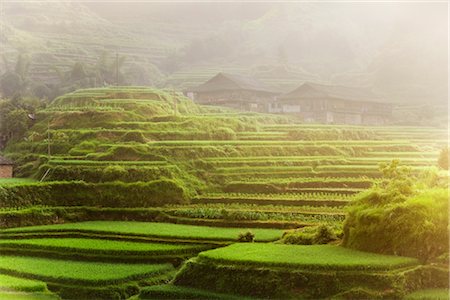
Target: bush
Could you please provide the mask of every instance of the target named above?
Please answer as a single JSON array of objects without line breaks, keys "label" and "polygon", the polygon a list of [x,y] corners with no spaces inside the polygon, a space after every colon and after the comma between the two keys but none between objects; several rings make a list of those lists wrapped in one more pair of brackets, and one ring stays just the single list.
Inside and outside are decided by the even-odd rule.
[{"label": "bush", "polygon": [[415,182],[407,169],[398,167],[398,162],[394,162],[383,168],[384,179],[372,189],[362,194],[349,208],[347,217],[344,224],[344,246],[361,250],[381,253],[415,257],[425,261],[432,259],[448,251],[448,189],[441,187],[425,188],[422,182]]},{"label": "bush", "polygon": [[236,138],[236,134],[233,130],[233,129],[226,127],[220,127],[213,131],[212,135],[213,135],[215,139],[222,140],[235,140]]},{"label": "bush", "polygon": [[292,231],[288,231],[284,233],[281,242],[285,244],[312,245],[315,244],[327,244],[336,241],[338,238],[334,230],[330,227],[326,225],[321,225],[315,226],[306,227]]},{"label": "bush", "polygon": [[241,242],[253,242],[255,237],[255,234],[250,231],[245,231],[247,232],[243,232],[239,233],[238,237],[238,241]]}]

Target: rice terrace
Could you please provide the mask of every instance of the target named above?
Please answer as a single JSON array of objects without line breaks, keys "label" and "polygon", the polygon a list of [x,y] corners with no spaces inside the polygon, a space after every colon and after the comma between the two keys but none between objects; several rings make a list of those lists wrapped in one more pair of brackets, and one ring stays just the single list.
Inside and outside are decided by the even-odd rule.
[{"label": "rice terrace", "polygon": [[[387,66],[384,64],[363,74],[360,81],[347,69],[345,76],[338,72],[342,66],[331,59],[328,77],[302,59],[295,60],[295,42],[286,40],[275,51],[278,59],[257,51],[269,37],[275,42],[277,29],[312,28],[307,36],[312,48],[304,52],[310,62],[324,61],[325,66],[330,56],[318,50],[328,37],[314,44],[321,31],[312,24],[343,21],[321,15],[336,5],[363,11],[359,3],[185,3],[183,13],[168,4],[146,2],[129,4],[137,19],[119,12],[124,4],[117,3],[104,11],[105,3],[5,3],[2,38],[5,67],[14,59],[16,68],[6,68],[0,75],[0,299],[449,299],[448,117],[438,92],[428,94],[431,101],[409,98],[423,90],[407,84],[395,92],[383,86],[383,80],[370,77]],[[75,18],[69,8],[76,8],[83,22],[70,23],[77,33],[59,23],[48,23],[48,16],[57,7],[68,21]],[[92,62],[100,47],[111,48],[117,42],[123,55]],[[361,89],[323,83],[349,79],[349,82],[371,83],[379,95]],[[234,42],[251,65],[220,50]],[[196,16],[195,7],[204,9],[206,19],[181,23],[186,14]],[[237,23],[246,34],[230,42],[229,30],[235,34]],[[423,3],[404,4],[433,11],[442,7]],[[297,15],[318,17],[307,27]],[[145,7],[154,26],[144,30]],[[31,55],[16,53],[22,39]],[[254,77],[232,74],[251,69]],[[351,22],[382,22],[380,20],[355,20]],[[99,28],[99,32],[87,33],[84,29]],[[58,70],[59,82],[49,70]],[[179,16],[170,21],[161,16]],[[190,35],[204,36],[203,42]]]}]

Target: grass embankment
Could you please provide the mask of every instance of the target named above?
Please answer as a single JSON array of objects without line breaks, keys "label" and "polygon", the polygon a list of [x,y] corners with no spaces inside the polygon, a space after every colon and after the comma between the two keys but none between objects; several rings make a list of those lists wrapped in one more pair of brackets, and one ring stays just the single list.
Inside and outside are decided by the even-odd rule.
[{"label": "grass embankment", "polygon": [[4,291],[0,291],[0,299],[5,300],[58,300],[62,299],[55,294],[44,292],[34,292],[30,293],[26,292]]},{"label": "grass embankment", "polygon": [[[0,231],[0,236],[6,234],[46,233],[65,232],[109,233],[123,235],[134,235],[151,237],[163,239],[200,240],[213,241],[235,241],[240,233],[246,229],[236,228],[212,227],[203,226],[185,225],[166,223],[140,222],[129,222],[119,221],[115,222],[103,221],[84,222],[40,226],[35,226],[7,229]],[[274,229],[252,229],[256,241],[273,241],[281,238],[282,231]]]},{"label": "grass embankment", "polygon": [[405,299],[410,300],[446,300],[450,299],[450,291],[447,289],[427,289],[425,290],[419,290],[415,292],[409,294],[405,296]]},{"label": "grass embankment", "polygon": [[169,264],[131,264],[88,262],[50,259],[44,258],[13,256],[2,256],[0,260],[0,269],[2,273],[13,274],[18,276],[53,282],[82,285],[84,284],[91,285],[102,285],[119,283],[131,280],[144,278],[159,274],[173,270],[173,266]]},{"label": "grass embankment", "polygon": [[171,244],[144,242],[125,241],[83,238],[38,238],[34,239],[21,239],[13,240],[8,239],[0,240],[0,249],[11,248],[42,250],[70,252],[106,255],[140,255],[144,256],[161,255],[170,255],[188,253],[194,253],[205,249],[204,245]]},{"label": "grass embankment", "polygon": [[200,253],[199,258],[204,259],[213,263],[226,264],[235,264],[243,266],[257,266],[280,267],[303,269],[320,270],[388,270],[408,266],[416,265],[419,263],[417,259],[403,257],[382,255],[353,250],[333,245],[314,245],[310,246],[292,245],[270,244],[258,244],[241,243]]},{"label": "grass embankment", "polygon": [[369,292],[363,292],[362,298],[369,298],[372,294],[380,297],[399,298],[412,282],[417,283],[421,275],[415,272],[421,268],[418,261],[413,258],[382,255],[357,251],[333,245],[315,245],[311,246],[272,244],[241,243],[200,253],[198,257],[189,260],[172,282],[176,285],[210,290],[216,292],[236,294],[261,298],[288,299],[314,299],[331,298],[336,295],[359,289]]},{"label": "grass embankment", "polygon": [[46,283],[41,281],[21,278],[7,275],[3,274],[0,274],[0,290],[11,290],[25,292],[47,292],[47,287]]},{"label": "grass embankment", "polygon": [[0,186],[13,185],[27,184],[36,182],[36,180],[28,178],[0,178]]},{"label": "grass embankment", "polygon": [[146,287],[141,290],[138,299],[187,299],[210,300],[239,300],[251,299],[241,296],[236,296],[228,294],[215,293],[210,291],[173,285],[167,284],[169,285],[159,285]]}]

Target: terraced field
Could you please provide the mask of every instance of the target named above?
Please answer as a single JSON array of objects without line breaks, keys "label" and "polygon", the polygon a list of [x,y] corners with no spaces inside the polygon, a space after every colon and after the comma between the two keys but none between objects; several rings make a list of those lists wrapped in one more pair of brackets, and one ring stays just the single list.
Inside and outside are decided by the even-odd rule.
[{"label": "terraced field", "polygon": [[[45,282],[48,290],[36,291],[47,295],[49,290],[64,298],[88,299],[92,298],[123,299],[133,296],[143,299],[155,297],[233,299],[232,293],[256,297],[273,292],[278,296],[289,296],[279,291],[281,277],[302,280],[290,271],[279,273],[288,264],[303,266],[308,278],[313,276],[308,266],[331,268],[335,272],[346,272],[341,278],[348,284],[353,276],[363,278],[355,283],[377,290],[392,288],[388,273],[400,276],[400,269],[411,269],[418,263],[407,258],[382,258],[345,250],[336,246],[312,247],[273,244],[286,230],[326,224],[339,231],[345,218],[345,208],[357,194],[372,186],[382,174],[378,165],[397,158],[416,175],[436,165],[439,152],[447,142],[447,130],[436,128],[396,126],[377,127],[301,124],[289,117],[237,112],[225,108],[198,106],[178,93],[139,87],[84,89],[61,97],[36,114],[37,119],[23,140],[10,143],[4,154],[16,162],[16,174],[24,179],[0,180],[0,227],[1,273]],[[210,281],[211,286],[198,286],[191,279],[203,278],[201,274],[217,274],[231,282],[243,281],[236,291]],[[334,295],[346,291],[317,268],[316,273]],[[196,256],[200,252],[199,257],[189,260],[182,276],[177,276],[175,285],[161,285],[170,281],[183,261]],[[324,288],[311,285],[312,293],[304,296],[311,298],[332,296],[318,293]],[[226,246],[242,240],[253,234],[257,243]],[[257,295],[250,291],[259,289],[252,282],[268,283]],[[363,274],[362,266],[368,266],[370,272]],[[236,278],[226,275],[238,270]],[[17,287],[13,293],[24,292]],[[350,284],[347,288],[358,288]]]}]

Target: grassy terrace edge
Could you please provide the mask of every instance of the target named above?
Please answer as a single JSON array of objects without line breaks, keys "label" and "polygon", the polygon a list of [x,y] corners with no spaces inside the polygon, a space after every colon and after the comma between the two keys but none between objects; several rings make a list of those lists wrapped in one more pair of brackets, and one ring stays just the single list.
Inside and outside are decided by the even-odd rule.
[{"label": "grassy terrace edge", "polygon": [[239,265],[246,266],[296,268],[311,270],[370,270],[385,271],[397,268],[409,267],[419,265],[419,261],[413,258],[378,254],[358,251],[334,245],[310,245],[306,246],[298,245],[268,244],[260,244],[238,243],[222,248],[201,252],[197,258],[201,261],[207,261],[213,263]]},{"label": "grassy terrace edge", "polygon": [[[86,222],[71,223],[61,224],[23,227],[6,229],[0,230],[0,238],[4,238],[10,236],[10,234],[31,233],[79,232],[94,233],[109,233],[131,235],[136,235],[149,237],[172,238],[218,241],[236,241],[238,237],[239,233],[246,231],[248,229],[242,228],[208,227],[206,226],[186,225],[167,223],[145,222],[119,221],[88,221]],[[255,241],[274,241],[280,239],[283,231],[275,229],[268,229],[252,228],[251,230],[255,235]]]}]

